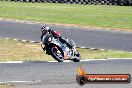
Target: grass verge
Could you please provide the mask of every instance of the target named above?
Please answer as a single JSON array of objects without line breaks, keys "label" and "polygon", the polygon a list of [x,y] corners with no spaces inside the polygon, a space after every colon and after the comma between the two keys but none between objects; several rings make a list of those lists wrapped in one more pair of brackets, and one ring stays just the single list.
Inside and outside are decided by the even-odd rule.
[{"label": "grass verge", "polygon": [[[37,43],[35,44],[27,42],[17,41],[13,40],[9,40],[0,38],[0,61],[24,61],[28,60],[29,62],[29,60],[33,61],[37,60],[42,61],[50,61],[55,60],[50,56],[45,54],[45,53],[41,48],[40,44]],[[83,49],[79,49],[78,47],[78,51],[80,52],[82,60],[83,59],[97,59],[112,58],[132,58],[132,53],[128,52],[124,52],[110,51],[105,51],[95,50]]]},{"label": "grass verge", "polygon": [[9,18],[13,18],[17,19],[32,20],[42,22],[56,23],[73,24],[84,26],[97,27],[115,28],[128,29],[132,30],[132,7],[130,6],[115,6],[97,5],[86,5],[68,4],[60,4],[54,3],[56,4],[50,3],[31,3],[13,2],[4,2],[0,1],[0,17]]},{"label": "grass verge", "polygon": [[15,86],[14,85],[6,84],[0,84],[0,88],[15,88]]}]

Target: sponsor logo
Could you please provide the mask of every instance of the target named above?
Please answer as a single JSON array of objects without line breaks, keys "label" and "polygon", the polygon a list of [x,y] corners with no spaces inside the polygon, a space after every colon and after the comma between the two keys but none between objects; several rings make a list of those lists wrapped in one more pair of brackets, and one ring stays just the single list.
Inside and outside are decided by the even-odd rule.
[{"label": "sponsor logo", "polygon": [[84,69],[80,66],[78,69],[78,72],[76,76],[76,80],[79,85],[83,85],[87,83],[108,83],[117,84],[115,83],[119,84],[122,83],[120,84],[125,83],[130,83],[131,81],[131,76],[128,74],[87,74]]}]

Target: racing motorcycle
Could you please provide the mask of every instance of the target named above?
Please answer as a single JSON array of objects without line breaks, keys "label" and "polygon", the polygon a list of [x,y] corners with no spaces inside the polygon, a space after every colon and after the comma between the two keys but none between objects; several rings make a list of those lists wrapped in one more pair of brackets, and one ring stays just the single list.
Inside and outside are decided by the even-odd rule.
[{"label": "racing motorcycle", "polygon": [[75,62],[79,62],[80,60],[80,55],[78,51],[76,50],[76,46],[73,40],[67,39],[66,37],[66,41],[68,41],[73,47],[73,49],[68,48],[68,46],[64,43],[60,42],[58,38],[53,38],[55,37],[51,34],[47,33],[43,36],[42,40],[43,42],[44,43],[40,46],[45,45],[45,46],[41,48],[44,50],[46,50],[46,54],[50,55],[56,60],[59,62],[63,62],[65,60],[71,60]]}]

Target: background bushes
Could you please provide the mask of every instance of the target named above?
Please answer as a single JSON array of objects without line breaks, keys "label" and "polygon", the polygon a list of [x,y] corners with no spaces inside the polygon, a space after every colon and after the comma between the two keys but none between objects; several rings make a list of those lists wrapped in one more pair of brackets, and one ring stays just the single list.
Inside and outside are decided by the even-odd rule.
[{"label": "background bushes", "polygon": [[[15,1],[28,2],[34,2],[32,3],[37,2],[42,2],[47,3],[45,2],[54,3],[63,3],[76,4],[87,4],[92,5],[90,4],[99,5],[114,5],[127,6],[132,6],[132,0],[7,0],[10,1]],[[0,0],[1,1],[8,1],[6,0]]]}]

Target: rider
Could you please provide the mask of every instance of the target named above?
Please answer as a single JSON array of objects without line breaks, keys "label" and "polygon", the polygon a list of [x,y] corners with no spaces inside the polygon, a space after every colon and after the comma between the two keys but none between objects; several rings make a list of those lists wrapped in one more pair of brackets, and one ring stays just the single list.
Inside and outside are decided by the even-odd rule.
[{"label": "rider", "polygon": [[46,25],[45,25],[41,27],[41,33],[42,31],[41,38],[41,42],[43,37],[43,36],[48,32],[52,34],[54,37],[59,39],[60,41],[60,42],[64,43],[71,49],[73,49],[73,46],[69,43],[67,42],[65,38],[61,37],[61,33],[55,31],[51,29]]}]

